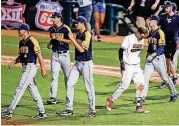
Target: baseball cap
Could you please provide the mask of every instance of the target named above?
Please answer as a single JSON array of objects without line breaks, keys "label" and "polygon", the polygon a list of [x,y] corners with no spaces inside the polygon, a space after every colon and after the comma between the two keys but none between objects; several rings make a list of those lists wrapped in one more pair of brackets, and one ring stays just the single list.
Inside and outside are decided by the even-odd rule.
[{"label": "baseball cap", "polygon": [[22,30],[30,31],[30,28],[28,24],[24,23],[20,24],[20,25],[18,29],[19,31]]},{"label": "baseball cap", "polygon": [[78,16],[76,20],[72,21],[75,23],[86,23],[87,22],[85,17],[81,16]]},{"label": "baseball cap", "polygon": [[152,15],[150,18],[150,20],[156,20],[158,23],[160,20],[160,18],[156,15]]},{"label": "baseball cap", "polygon": [[172,2],[173,10],[173,11],[177,11],[177,7],[176,3]]},{"label": "baseball cap", "polygon": [[60,12],[54,12],[50,18],[61,17],[62,17],[62,16]]},{"label": "baseball cap", "polygon": [[165,7],[172,6],[172,2],[170,1],[165,1],[164,3]]}]

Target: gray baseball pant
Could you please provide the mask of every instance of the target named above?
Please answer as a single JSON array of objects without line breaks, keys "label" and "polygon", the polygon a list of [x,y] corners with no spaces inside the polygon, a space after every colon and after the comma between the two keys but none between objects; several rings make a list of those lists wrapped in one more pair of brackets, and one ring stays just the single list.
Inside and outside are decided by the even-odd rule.
[{"label": "gray baseball pant", "polygon": [[70,67],[70,57],[69,50],[67,53],[59,54],[55,52],[52,53],[51,62],[51,73],[52,77],[51,81],[50,96],[51,97],[56,98],[57,94],[58,86],[58,82],[59,72],[61,68],[62,70],[64,75],[65,85],[66,87],[67,83],[67,79],[69,75]]},{"label": "gray baseball pant", "polygon": [[89,61],[76,61],[76,62],[72,68],[70,72],[69,77],[67,83],[67,87],[66,104],[66,109],[69,110],[73,110],[74,91],[74,87],[78,80],[80,76],[82,76],[84,81],[85,86],[88,97],[89,105],[89,111],[95,111],[95,94],[93,82],[93,61],[91,60]]},{"label": "gray baseball pant", "polygon": [[151,76],[154,71],[155,70],[156,70],[164,82],[168,86],[171,96],[177,95],[175,94],[177,93],[174,85],[173,82],[167,74],[166,69],[166,63],[165,56],[163,55],[161,55],[156,57],[151,61],[153,62],[146,62],[144,69],[144,96],[146,97],[148,92],[149,82],[149,80]]},{"label": "gray baseball pant", "polygon": [[179,55],[179,49],[177,49],[173,58],[173,64],[176,71],[177,69],[177,63]]},{"label": "gray baseball pant", "polygon": [[37,70],[37,66],[33,63],[29,63],[26,65],[22,66],[23,69],[21,77],[19,82],[14,93],[13,99],[8,109],[9,109],[10,112],[14,112],[12,111],[15,110],[16,107],[24,93],[26,88],[28,88],[28,89],[30,93],[37,105],[38,109],[39,112],[41,113],[45,113],[45,111],[42,99],[39,93],[38,89],[36,85],[35,78]]}]

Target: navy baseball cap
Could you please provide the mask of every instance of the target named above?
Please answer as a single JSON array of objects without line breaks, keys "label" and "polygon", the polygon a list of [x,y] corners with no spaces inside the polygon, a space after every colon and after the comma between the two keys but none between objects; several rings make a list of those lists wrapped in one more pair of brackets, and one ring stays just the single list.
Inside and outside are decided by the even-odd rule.
[{"label": "navy baseball cap", "polygon": [[86,23],[87,22],[86,18],[82,16],[78,16],[76,20],[72,21],[77,24],[78,23]]},{"label": "navy baseball cap", "polygon": [[54,12],[50,18],[61,17],[62,17],[62,16],[60,12]]},{"label": "navy baseball cap", "polygon": [[165,7],[172,6],[172,2],[170,1],[165,1],[164,3]]},{"label": "navy baseball cap", "polygon": [[152,15],[150,18],[150,20],[156,20],[158,23],[160,20],[160,18],[156,15]]},{"label": "navy baseball cap", "polygon": [[176,3],[172,2],[173,10],[173,11],[177,11],[177,7]]},{"label": "navy baseball cap", "polygon": [[20,23],[20,27],[19,25],[18,31],[23,30],[30,31],[30,28],[28,24],[24,23],[22,23],[21,25]]}]

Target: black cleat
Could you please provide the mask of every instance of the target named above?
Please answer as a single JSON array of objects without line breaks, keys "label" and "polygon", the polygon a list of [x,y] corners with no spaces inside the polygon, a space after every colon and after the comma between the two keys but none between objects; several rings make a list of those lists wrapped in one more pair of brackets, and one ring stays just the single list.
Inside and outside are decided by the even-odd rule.
[{"label": "black cleat", "polygon": [[178,94],[175,95],[170,97],[169,103],[170,102],[175,102],[178,98]]},{"label": "black cleat", "polygon": [[40,113],[36,115],[31,117],[33,119],[45,119],[47,117],[45,113]]},{"label": "black cleat", "polygon": [[96,117],[96,112],[89,111],[89,112],[81,116],[84,117]]},{"label": "black cleat", "polygon": [[1,111],[1,117],[5,119],[11,119],[12,117],[12,113],[11,113],[6,109],[5,109]]},{"label": "black cleat", "polygon": [[71,110],[66,110],[62,111],[56,112],[57,115],[64,116],[69,116],[73,115],[73,111]]},{"label": "black cleat", "polygon": [[47,102],[47,104],[56,104],[57,102],[56,98],[51,97]]}]

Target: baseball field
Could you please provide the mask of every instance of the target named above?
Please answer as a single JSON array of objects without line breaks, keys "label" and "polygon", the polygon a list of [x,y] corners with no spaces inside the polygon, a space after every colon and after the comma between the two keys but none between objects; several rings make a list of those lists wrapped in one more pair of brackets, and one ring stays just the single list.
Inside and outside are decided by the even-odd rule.
[{"label": "baseball field", "polygon": [[[56,111],[63,110],[65,109],[65,93],[66,93],[64,84],[63,75],[64,74],[60,73],[59,80],[58,94],[57,96],[58,104],[54,105],[47,105],[46,101],[49,97],[49,93],[51,74],[49,69],[48,72],[48,77],[45,79],[41,78],[40,71],[38,71],[37,76],[37,84],[45,106],[47,116],[47,120],[33,120],[29,118],[37,113],[37,108],[33,100],[28,91],[26,91],[24,95],[20,101],[17,107],[11,120],[6,120],[2,119],[1,123],[10,125],[15,124],[24,124],[39,125],[37,124],[46,125],[127,125],[148,125],[146,124],[155,125],[179,125],[179,119],[178,121],[179,113],[179,100],[174,103],[168,103],[169,97],[169,93],[168,89],[158,89],[159,83],[151,82],[147,99],[145,107],[152,112],[148,114],[136,113],[135,110],[135,106],[133,103],[135,96],[135,86],[132,82],[130,86],[119,99],[114,104],[112,111],[108,112],[105,107],[106,103],[106,99],[115,89],[120,79],[118,78],[98,75],[94,75],[94,81],[96,96],[96,104],[97,114],[96,118],[85,118],[79,117],[83,114],[88,111],[88,105],[87,96],[83,82],[84,81],[80,78],[75,88],[74,111],[74,115],[70,117],[63,117],[56,115]],[[1,108],[7,108],[12,99],[14,91],[17,85],[21,72],[21,68],[17,67],[13,67],[10,71],[7,67],[7,64],[3,64],[1,67]],[[111,67],[119,67],[118,54],[118,49],[121,45],[118,43],[103,43],[93,42],[93,59],[95,65],[101,65]],[[21,39],[15,35],[13,36],[8,34],[4,35],[4,33],[1,37],[1,52],[4,57],[11,56],[17,56],[18,42]],[[46,47],[48,41],[48,36],[35,37],[38,39],[40,46],[42,50],[42,54],[45,59],[50,59],[51,52]],[[143,68],[145,61],[145,57],[147,48],[146,46],[141,54],[142,58],[141,67]],[[71,58],[72,62],[74,62],[74,48],[72,45],[70,50]],[[176,86],[178,93],[179,91],[179,85]],[[179,69],[176,70],[179,72]]]}]

